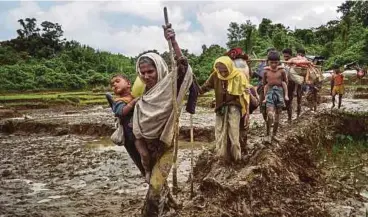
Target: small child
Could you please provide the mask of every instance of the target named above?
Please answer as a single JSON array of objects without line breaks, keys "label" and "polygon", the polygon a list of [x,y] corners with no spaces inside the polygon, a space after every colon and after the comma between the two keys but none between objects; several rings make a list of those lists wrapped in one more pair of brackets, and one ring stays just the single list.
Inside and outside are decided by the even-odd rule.
[{"label": "small child", "polygon": [[[132,96],[130,88],[131,88],[131,84],[129,80],[126,76],[118,74],[113,76],[110,83],[112,90],[113,90],[116,97],[111,104],[112,104],[112,109],[115,114],[116,117],[122,118],[123,122],[123,123],[127,123],[127,127],[129,125],[131,128],[131,121],[133,114],[134,106],[137,100],[137,97],[135,100],[133,96]],[[108,101],[111,102],[111,100]]]},{"label": "small child", "polygon": [[333,67],[334,74],[333,74],[331,78],[333,82],[332,97],[332,108],[336,107],[335,106],[335,97],[338,93],[339,96],[338,107],[340,109],[342,101],[342,97],[344,93],[344,77],[341,71],[339,66],[335,64]]},{"label": "small child", "polygon": [[122,126],[123,125],[125,141],[124,145],[128,153],[143,175],[145,175],[145,169],[142,165],[140,154],[137,150],[134,143],[135,138],[132,129],[132,119],[133,115],[134,107],[138,99],[133,97],[131,93],[131,84],[129,80],[126,76],[120,74],[116,74],[111,79],[110,84],[115,96],[116,96],[114,100],[110,93],[105,95],[116,117],[120,118]]},{"label": "small child", "polygon": [[[279,67],[280,60],[280,56],[278,55],[269,55],[268,58],[269,66],[264,69],[275,73],[276,73],[279,71],[284,71],[285,73],[284,67],[280,66]],[[281,83],[284,93],[284,97],[287,102],[289,100],[288,95],[288,90],[286,80],[285,80],[281,82]],[[269,90],[269,87],[275,85],[274,83],[266,83],[268,84],[264,85],[264,91],[265,95]],[[266,97],[263,101],[263,103],[266,103]]]}]

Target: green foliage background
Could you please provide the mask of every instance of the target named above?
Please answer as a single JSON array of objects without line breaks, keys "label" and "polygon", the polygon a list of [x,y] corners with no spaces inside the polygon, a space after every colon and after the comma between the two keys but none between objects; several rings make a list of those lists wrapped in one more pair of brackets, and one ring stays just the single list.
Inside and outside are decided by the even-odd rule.
[{"label": "green foliage background", "polygon": [[[137,57],[130,57],[97,50],[75,41],[68,41],[63,38],[63,31],[61,25],[44,20],[39,26],[36,19],[32,18],[18,20],[21,28],[17,30],[18,37],[7,41],[0,42],[0,91],[51,90],[74,90],[89,89],[107,85],[112,74],[119,73],[125,73],[132,81],[135,77],[135,61]],[[280,23],[275,23],[265,17],[257,27],[248,20],[243,23],[230,23],[227,33],[228,40],[226,48],[217,45],[203,46],[201,55],[190,54],[187,50],[182,50],[189,59],[192,67],[200,83],[204,82],[211,72],[213,61],[225,53],[228,48],[240,47],[253,57],[265,57],[267,48],[274,47],[281,51],[288,46],[294,50],[299,47],[305,48],[308,54],[326,56],[327,60],[324,66],[327,70],[333,63],[342,64],[356,61],[365,66],[368,62],[368,1],[346,1],[336,9],[344,15],[338,20],[332,20],[316,28],[291,30]],[[169,62],[169,54],[165,52],[159,55]]]}]

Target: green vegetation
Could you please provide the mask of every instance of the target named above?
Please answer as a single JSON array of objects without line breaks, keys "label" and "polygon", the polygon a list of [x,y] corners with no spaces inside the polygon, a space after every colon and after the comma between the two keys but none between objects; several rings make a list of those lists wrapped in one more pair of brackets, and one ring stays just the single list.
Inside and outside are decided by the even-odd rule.
[{"label": "green vegetation", "polygon": [[348,135],[336,135],[336,141],[330,150],[325,150],[323,153],[323,165],[329,178],[328,179],[337,181],[344,185],[348,184],[352,186],[358,195],[363,189],[364,190],[368,181],[368,177],[364,169],[368,166],[367,162],[368,158],[368,139],[355,139]]},{"label": "green vegetation", "polygon": [[12,94],[0,95],[0,105],[10,108],[46,108],[50,106],[57,105],[71,105],[75,106],[96,105],[107,105],[104,93],[94,93],[90,91],[85,91],[83,92],[58,92],[36,93]]},{"label": "green vegetation", "polygon": [[[75,41],[67,41],[63,36],[63,31],[61,25],[44,20],[39,26],[35,18],[18,19],[21,28],[17,30],[17,38],[0,42],[0,92],[20,91],[71,90],[81,90],[100,89],[107,85],[111,75],[120,72],[124,73],[132,80],[135,76],[135,61],[137,57],[130,57],[97,50]],[[347,1],[336,9],[343,14],[342,19],[330,21],[316,28],[291,30],[280,23],[274,23],[265,17],[257,27],[249,21],[242,23],[230,23],[227,34],[228,38],[227,49],[218,45],[202,46],[202,53],[198,56],[183,50],[184,54],[189,58],[192,67],[200,83],[204,82],[211,71],[214,60],[228,49],[235,47],[241,47],[248,53],[260,57],[264,56],[267,48],[274,47],[280,50],[287,47],[293,48],[304,47],[309,55],[322,55],[329,58],[324,67],[329,68],[333,63],[344,64],[355,60],[364,65],[368,63],[368,2],[362,1]],[[169,62],[168,52],[163,52],[162,57]]]}]

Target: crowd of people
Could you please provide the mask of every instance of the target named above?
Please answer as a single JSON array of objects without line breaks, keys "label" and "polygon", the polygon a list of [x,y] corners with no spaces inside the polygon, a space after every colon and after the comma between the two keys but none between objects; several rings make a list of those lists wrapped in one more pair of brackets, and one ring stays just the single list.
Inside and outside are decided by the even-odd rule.
[{"label": "crowd of people", "polygon": [[[125,75],[119,74],[113,76],[111,80],[111,86],[115,96],[106,95],[112,110],[122,126],[123,145],[145,179],[149,186],[144,207],[142,211],[142,216],[159,216],[163,209],[165,200],[169,193],[167,178],[173,163],[173,144],[175,115],[173,108],[175,99],[180,109],[183,103],[185,95],[189,93],[186,108],[187,112],[194,113],[198,95],[214,89],[216,118],[215,135],[216,140],[215,150],[220,159],[239,161],[242,157],[242,152],[246,151],[246,141],[250,115],[259,107],[266,124],[266,143],[279,142],[277,135],[280,121],[280,115],[283,108],[287,108],[289,121],[292,116],[292,98],[297,95],[298,103],[297,113],[300,114],[300,106],[303,84],[311,90],[318,90],[317,86],[309,80],[308,74],[301,83],[291,77],[291,69],[296,66],[309,66],[313,64],[307,60],[303,49],[298,49],[296,57],[293,57],[291,48],[282,50],[283,62],[279,52],[274,49],[267,50],[267,60],[260,63],[257,72],[252,73],[248,56],[239,48],[232,49],[225,54],[219,54],[213,65],[213,69],[205,83],[201,86],[197,83],[188,60],[182,53],[170,24],[164,27],[165,38],[172,43],[175,56],[177,73],[176,87],[172,85],[173,75],[163,58],[158,54],[150,52],[144,54],[139,57],[136,63],[137,78],[133,85]],[[339,95],[339,108],[341,105],[341,99],[344,92],[343,79],[341,72],[335,67],[332,92],[334,106],[335,95]],[[259,77],[258,85],[252,86],[250,82],[252,77]],[[173,96],[173,88],[177,89],[177,96]]]}]

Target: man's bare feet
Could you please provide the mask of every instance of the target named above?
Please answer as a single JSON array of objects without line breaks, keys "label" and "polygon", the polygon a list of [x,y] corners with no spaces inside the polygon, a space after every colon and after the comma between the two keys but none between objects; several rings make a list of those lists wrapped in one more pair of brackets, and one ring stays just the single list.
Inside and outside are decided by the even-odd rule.
[{"label": "man's bare feet", "polygon": [[289,97],[287,96],[285,96],[285,100],[288,101],[289,101]]}]

